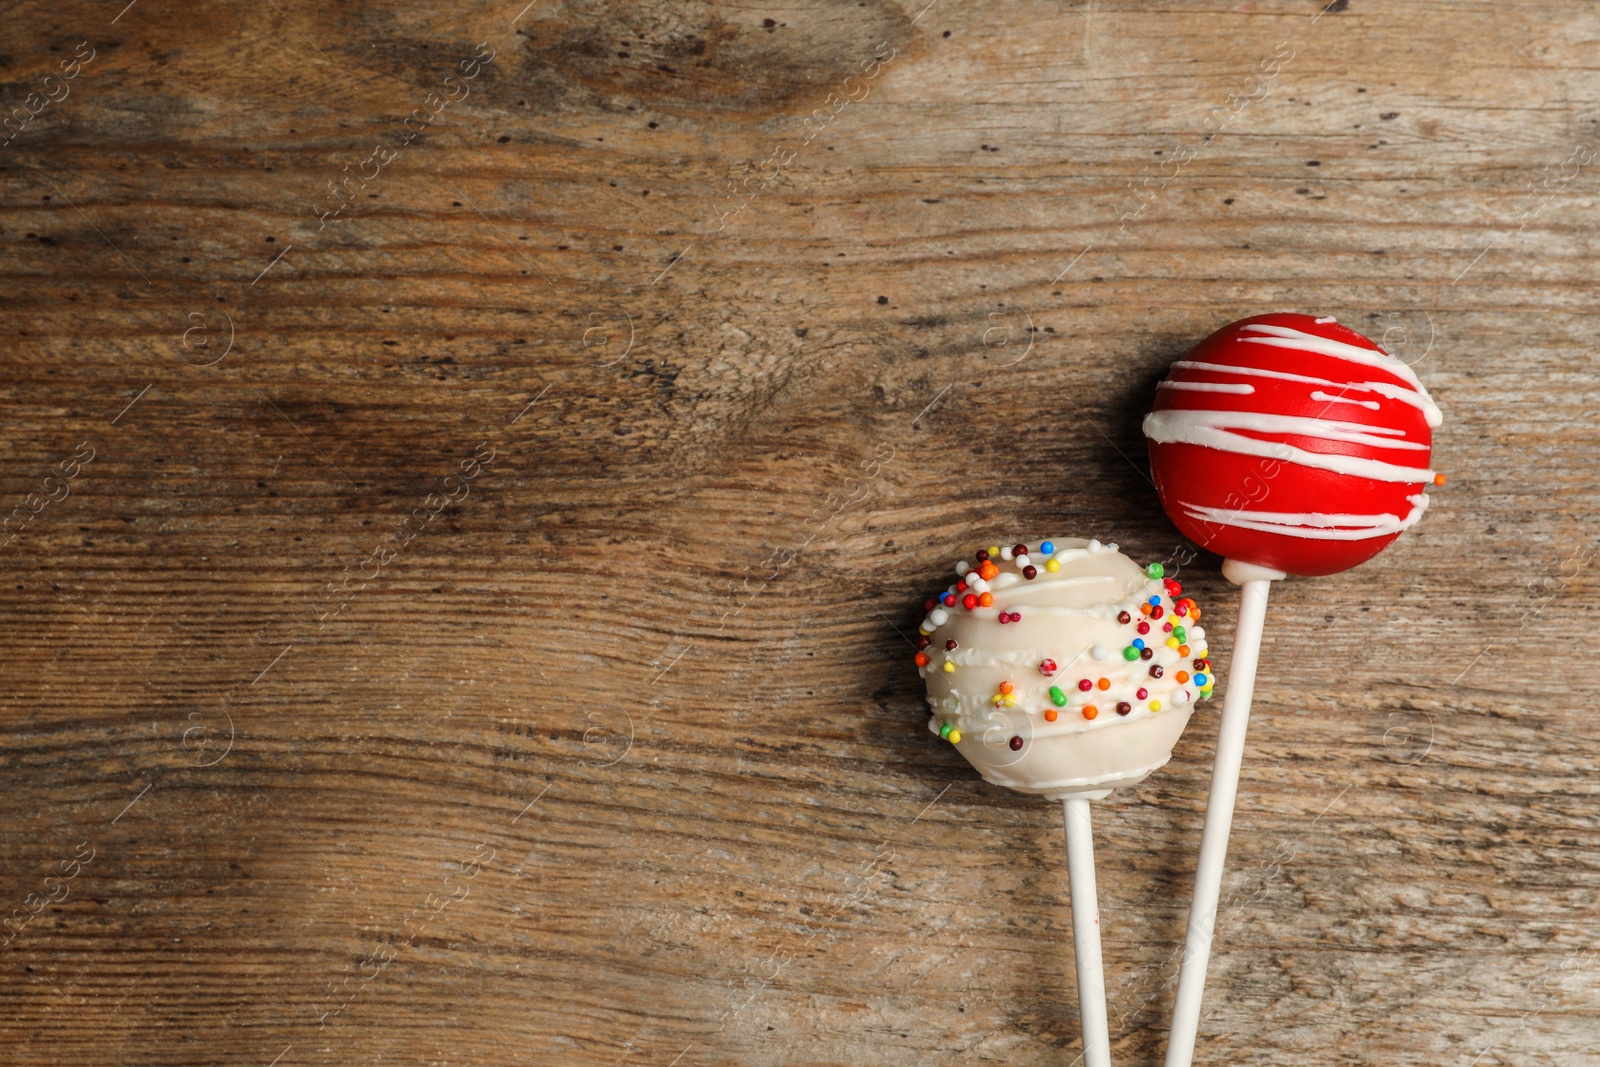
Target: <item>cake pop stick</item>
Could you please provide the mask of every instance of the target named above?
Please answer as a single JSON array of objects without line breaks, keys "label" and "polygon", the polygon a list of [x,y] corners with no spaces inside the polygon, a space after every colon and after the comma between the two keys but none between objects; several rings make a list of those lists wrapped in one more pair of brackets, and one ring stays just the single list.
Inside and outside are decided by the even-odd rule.
[{"label": "cake pop stick", "polygon": [[1142,569],[1113,545],[1067,539],[979,551],[974,562],[957,564],[957,582],[927,601],[915,659],[929,690],[930,730],[949,742],[993,784],[1063,802],[1084,1056],[1090,1067],[1108,1067],[1109,1041],[1089,805],[1117,787],[1133,786],[1167,762],[1196,701],[1212,692],[1204,630],[1198,626],[1199,609],[1157,563]]},{"label": "cake pop stick", "polygon": [[1225,562],[1223,574],[1240,585],[1241,597],[1234,654],[1226,686],[1211,784],[1172,1025],[1165,1067],[1187,1067],[1192,1061],[1230,831],[1240,774],[1268,597],[1272,581],[1286,576],[1283,572]]},{"label": "cake pop stick", "polygon": [[1145,422],[1157,488],[1170,518],[1189,539],[1224,556],[1223,575],[1242,588],[1235,654],[1225,700],[1165,1067],[1190,1067],[1194,1052],[1270,584],[1291,574],[1328,575],[1356,566],[1387,546],[1420,517],[1429,502],[1424,487],[1444,481],[1427,468],[1440,413],[1410,368],[1332,318],[1275,313],[1242,320],[1215,332],[1170,371]]},{"label": "cake pop stick", "polygon": [[1089,795],[1063,798],[1075,956],[1085,1067],[1109,1067],[1109,1028],[1105,998],[1105,983],[1102,957]]}]

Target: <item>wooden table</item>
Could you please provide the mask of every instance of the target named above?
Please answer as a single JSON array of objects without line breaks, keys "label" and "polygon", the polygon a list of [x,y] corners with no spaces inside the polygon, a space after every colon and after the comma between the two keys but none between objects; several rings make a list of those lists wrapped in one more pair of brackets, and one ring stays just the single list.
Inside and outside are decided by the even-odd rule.
[{"label": "wooden table", "polygon": [[[957,558],[990,541],[1096,535],[1173,569],[1210,613],[1224,669],[1236,591],[1170,527],[1150,487],[1138,421],[1167,362],[1228,319],[1275,308],[1336,314],[1411,362],[1446,412],[1435,461],[1452,476],[1422,525],[1357,573],[1286,584],[1274,595],[1199,1053],[1205,1065],[1591,1063],[1600,1045],[1600,867],[1589,609],[1597,548],[1595,290],[1600,12],[1585,3],[1238,4],[840,3],[231,4],[69,1],[10,12],[3,41],[4,509],[3,1048],[7,1064],[1072,1064],[1080,1049],[1059,811],[989,786],[931,736],[907,641],[921,598]],[[1160,1060],[1217,725],[1215,703],[1193,722],[1168,770],[1101,807],[1097,831],[1115,1060]]]}]

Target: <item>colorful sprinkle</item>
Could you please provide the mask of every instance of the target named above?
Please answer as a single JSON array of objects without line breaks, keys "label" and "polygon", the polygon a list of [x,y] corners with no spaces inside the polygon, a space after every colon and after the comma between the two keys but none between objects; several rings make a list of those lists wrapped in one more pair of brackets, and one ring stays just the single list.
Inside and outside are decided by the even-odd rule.
[{"label": "colorful sprinkle", "polygon": [[924,634],[919,634],[916,643],[919,651],[927,648],[931,643],[931,637]]},{"label": "colorful sprinkle", "polygon": [[1169,637],[1165,643],[1168,648],[1175,649],[1179,647],[1180,643],[1175,637]]},{"label": "colorful sprinkle", "polygon": [[1098,714],[1098,708],[1091,704],[1083,706],[1082,711],[1083,717],[1087,720],[1092,720],[1096,718]]},{"label": "colorful sprinkle", "polygon": [[1162,564],[1158,563],[1152,563],[1147,566],[1146,571],[1147,576],[1152,579],[1161,579],[1164,575],[1164,568]]},{"label": "colorful sprinkle", "polygon": [[1159,700],[1152,700],[1149,705],[1152,712],[1159,712],[1161,709],[1161,704]]},{"label": "colorful sprinkle", "polygon": [[1148,647],[1140,650],[1140,658],[1147,661],[1154,657],[1154,651]]},{"label": "colorful sprinkle", "polygon": [[1057,672],[1057,663],[1052,659],[1045,659],[1040,662],[1039,669],[1040,673],[1047,677],[1054,676]]},{"label": "colorful sprinkle", "polygon": [[1140,650],[1130,645],[1123,650],[1123,656],[1125,660],[1130,661],[1136,660],[1139,656]]},{"label": "colorful sprinkle", "polygon": [[1136,698],[1140,700],[1146,699],[1148,695],[1148,689],[1141,687],[1136,690]]},{"label": "colorful sprinkle", "polygon": [[1179,670],[1174,675],[1176,681],[1181,684],[1188,681],[1190,676],[1187,671]]},{"label": "colorful sprinkle", "polygon": [[928,666],[930,659],[924,652],[918,652],[914,657],[916,665],[920,668]]},{"label": "colorful sprinkle", "polygon": [[1164,608],[1158,604],[1151,607],[1150,616],[1153,619],[1161,619],[1164,613]]},{"label": "colorful sprinkle", "polygon": [[1126,611],[1121,611],[1118,616],[1118,620],[1119,624],[1127,625],[1131,621],[1131,617],[1130,613]]},{"label": "colorful sprinkle", "polygon": [[983,549],[976,551],[975,558],[980,565],[990,559],[990,551]]},{"label": "colorful sprinkle", "polygon": [[1132,707],[1131,703],[1124,701],[1116,703],[1116,711],[1119,716],[1125,716],[1131,713]]},{"label": "colorful sprinkle", "polygon": [[1078,681],[1078,688],[1082,691],[1088,692],[1093,689],[1094,685],[1092,680],[1085,678]]},{"label": "colorful sprinkle", "polygon": [[962,604],[968,611],[978,606],[980,598],[976,594],[968,593],[962,599]]},{"label": "colorful sprinkle", "polygon": [[[1058,686],[1051,686],[1049,692],[1050,697],[1053,703],[1058,706],[1064,706],[1067,702],[1068,698],[1064,691]],[[1089,687],[1086,682],[1080,683],[1080,689],[1087,690]]]},{"label": "colorful sprinkle", "polygon": [[1160,665],[1152,665],[1149,669],[1150,676],[1154,678],[1159,678],[1163,676],[1164,670]]},{"label": "colorful sprinkle", "polygon": [[1001,556],[1002,550],[997,546],[991,546],[988,550],[987,556],[992,560],[995,557]]},{"label": "colorful sprinkle", "polygon": [[1055,573],[1059,571],[1060,567],[1059,561],[1054,558],[1051,558],[1046,561],[1045,566],[1046,570],[1051,573]]},{"label": "colorful sprinkle", "polygon": [[1211,683],[1207,675],[1202,673],[1195,673],[1194,678],[1195,684],[1203,688],[1208,687]]},{"label": "colorful sprinkle", "polygon": [[1109,689],[1111,684],[1109,678],[1102,677],[1097,680],[1096,684],[1099,689],[1103,691]]},{"label": "colorful sprinkle", "polygon": [[1012,548],[1013,556],[1025,556],[1029,554],[1028,545],[1019,543]]},{"label": "colorful sprinkle", "polygon": [[988,592],[984,592],[978,596],[978,605],[982,607],[988,607],[992,606],[993,602],[992,594]]},{"label": "colorful sprinkle", "polygon": [[1186,644],[1180,644],[1177,650],[1180,656],[1187,657],[1191,652],[1190,646]]},{"label": "colorful sprinkle", "polygon": [[945,673],[954,673],[956,669],[955,664],[948,659],[943,663],[942,668]]},{"label": "colorful sprinkle", "polygon": [[979,574],[982,579],[986,581],[992,580],[998,575],[999,571],[998,567],[991,561],[985,561],[979,570]]},{"label": "colorful sprinkle", "polygon": [[1146,648],[1146,644],[1142,638],[1135,638],[1133,641],[1131,646],[1137,650],[1142,650]]},{"label": "colorful sprinkle", "polygon": [[1003,694],[1011,694],[1014,690],[1014,685],[1008,681],[1004,681],[999,684],[999,691]]},{"label": "colorful sprinkle", "polygon": [[1058,712],[1053,708],[1047,708],[1043,713],[1044,719],[1048,722],[1055,722],[1058,718]]},{"label": "colorful sprinkle", "polygon": [[1054,552],[1054,546],[1052,541],[1043,541],[1040,547],[1040,552],[1047,555]]},{"label": "colorful sprinkle", "polygon": [[947,652],[954,651],[959,647],[957,640],[952,638],[946,641],[945,647]]},{"label": "colorful sprinkle", "polygon": [[1013,736],[1009,742],[1009,746],[1012,751],[1019,751],[1023,748],[1024,744],[1023,738],[1019,736]]},{"label": "colorful sprinkle", "polygon": [[1142,635],[1149,633],[1150,627],[1148,622],[1141,620],[1136,627],[1136,632]]},{"label": "colorful sprinkle", "polygon": [[951,731],[947,739],[953,744],[959,743],[961,739],[961,735],[960,730],[956,729]]},{"label": "colorful sprinkle", "polygon": [[953,730],[953,725],[949,723],[945,723],[940,727],[939,734],[942,739],[948,739]]},{"label": "colorful sprinkle", "polygon": [[1187,638],[1187,632],[1185,628],[1181,626],[1173,626],[1171,635],[1181,643],[1185,642]]},{"label": "colorful sprinkle", "polygon": [[1032,565],[1028,565],[1023,568],[1023,574],[1025,579],[1032,580],[1037,577],[1038,572],[1036,567]]}]

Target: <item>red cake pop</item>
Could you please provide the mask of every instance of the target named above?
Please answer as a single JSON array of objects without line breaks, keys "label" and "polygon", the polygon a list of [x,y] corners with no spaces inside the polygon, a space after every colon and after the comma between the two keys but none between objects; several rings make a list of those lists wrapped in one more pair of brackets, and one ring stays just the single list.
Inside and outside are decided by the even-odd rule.
[{"label": "red cake pop", "polygon": [[1419,518],[1428,503],[1425,485],[1444,480],[1429,469],[1433,428],[1440,424],[1440,413],[1410,367],[1330,317],[1275,313],[1239,320],[1213,333],[1171,368],[1144,423],[1157,489],[1172,520],[1190,540],[1227,558],[1304,576],[1327,575],[1355,567],[1386,547]]},{"label": "red cake pop", "polygon": [[1239,621],[1218,736],[1215,761],[1165,1066],[1191,1067],[1196,1040],[1270,586],[1288,572],[1310,576],[1337,573],[1371,558],[1419,518],[1427,503],[1425,485],[1444,481],[1427,468],[1440,413],[1408,366],[1333,319],[1280,313],[1239,320],[1212,334],[1170,370],[1144,423],[1159,495],[1171,519],[1193,541],[1224,556],[1223,575],[1241,587]]}]

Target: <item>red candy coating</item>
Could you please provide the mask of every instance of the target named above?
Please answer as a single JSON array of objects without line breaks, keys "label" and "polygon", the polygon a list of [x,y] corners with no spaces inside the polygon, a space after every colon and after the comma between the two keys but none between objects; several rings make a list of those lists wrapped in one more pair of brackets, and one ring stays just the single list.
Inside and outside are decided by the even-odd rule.
[{"label": "red candy coating", "polygon": [[1181,532],[1197,544],[1230,559],[1308,576],[1340,573],[1374,556],[1421,516],[1435,472],[1429,468],[1433,430],[1440,414],[1411,369],[1359,334],[1328,319],[1279,312],[1241,320],[1218,330],[1172,367],[1145,422],[1155,480],[1164,507]]}]

